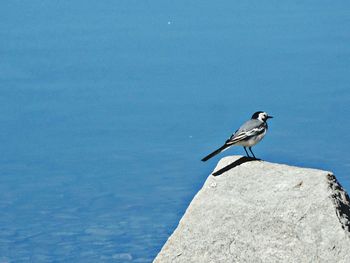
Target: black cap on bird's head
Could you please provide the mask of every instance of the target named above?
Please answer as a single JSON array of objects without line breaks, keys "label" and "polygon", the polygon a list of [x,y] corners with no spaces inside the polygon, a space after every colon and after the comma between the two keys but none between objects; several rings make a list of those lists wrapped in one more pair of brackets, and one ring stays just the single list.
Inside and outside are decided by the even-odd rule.
[{"label": "black cap on bird's head", "polygon": [[256,112],[252,115],[251,119],[257,119],[261,121],[265,122],[268,120],[266,119],[272,118],[274,117],[270,116],[265,112],[261,111],[258,111]]}]

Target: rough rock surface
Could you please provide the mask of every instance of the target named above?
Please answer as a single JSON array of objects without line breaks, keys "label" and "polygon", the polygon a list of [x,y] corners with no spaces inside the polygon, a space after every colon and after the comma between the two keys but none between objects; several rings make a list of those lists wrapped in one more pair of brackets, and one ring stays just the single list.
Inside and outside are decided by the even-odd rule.
[{"label": "rough rock surface", "polygon": [[175,231],[170,237],[154,261],[158,262],[211,262],[215,263],[244,262],[350,262],[350,220],[349,197],[341,187],[332,173],[325,171],[295,167],[261,161],[255,161],[243,162],[236,166],[233,162],[239,162],[240,156],[230,156],[222,159],[217,166],[215,172],[230,165],[230,169],[217,176],[210,175],[201,190],[197,193]]}]

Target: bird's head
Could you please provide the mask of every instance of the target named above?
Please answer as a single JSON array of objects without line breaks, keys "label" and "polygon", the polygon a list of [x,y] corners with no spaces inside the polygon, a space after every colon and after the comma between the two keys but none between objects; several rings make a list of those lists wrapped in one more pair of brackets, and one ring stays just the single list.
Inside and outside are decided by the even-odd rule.
[{"label": "bird's head", "polygon": [[263,122],[265,122],[268,120],[266,119],[273,118],[273,117],[268,115],[268,113],[261,111],[257,111],[259,112],[255,112],[252,116],[252,119],[257,119]]}]

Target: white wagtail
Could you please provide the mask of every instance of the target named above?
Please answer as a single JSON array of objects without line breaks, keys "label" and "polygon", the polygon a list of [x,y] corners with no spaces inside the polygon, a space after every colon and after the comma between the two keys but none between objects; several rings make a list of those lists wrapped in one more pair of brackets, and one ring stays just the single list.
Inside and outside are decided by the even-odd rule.
[{"label": "white wagtail", "polygon": [[266,120],[270,118],[274,118],[265,112],[259,111],[252,115],[251,119],[246,122],[234,133],[231,136],[225,143],[225,144],[218,149],[211,153],[207,156],[202,159],[203,162],[206,161],[214,156],[231,147],[232,146],[243,146],[248,158],[250,157],[246,149],[247,146],[255,159],[256,158],[251,148],[253,146],[260,142],[265,135],[268,128]]}]

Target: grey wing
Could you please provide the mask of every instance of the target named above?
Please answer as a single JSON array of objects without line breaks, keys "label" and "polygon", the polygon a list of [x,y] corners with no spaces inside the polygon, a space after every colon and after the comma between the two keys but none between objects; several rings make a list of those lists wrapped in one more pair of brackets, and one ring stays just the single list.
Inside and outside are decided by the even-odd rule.
[{"label": "grey wing", "polygon": [[225,145],[231,145],[236,143],[247,139],[251,137],[259,134],[263,132],[266,128],[266,124],[258,120],[252,119],[243,124],[226,142]]}]

